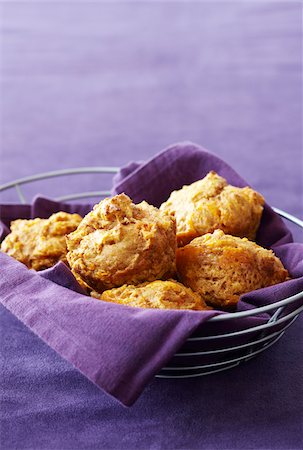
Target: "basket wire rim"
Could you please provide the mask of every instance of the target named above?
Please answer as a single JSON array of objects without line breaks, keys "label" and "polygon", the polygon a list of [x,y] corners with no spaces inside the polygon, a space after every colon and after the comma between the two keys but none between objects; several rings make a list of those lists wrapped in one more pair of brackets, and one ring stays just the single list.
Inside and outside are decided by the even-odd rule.
[{"label": "basket wire rim", "polygon": [[182,352],[176,353],[175,352],[174,357],[185,357],[212,355],[239,350],[240,350],[253,345],[257,345],[261,343],[271,339],[278,335],[280,333],[285,331],[290,326],[291,326],[298,316],[298,314],[292,318],[292,319],[290,323],[286,325],[283,329],[261,338],[247,343],[235,346],[230,347],[226,347],[222,349],[212,350],[208,351],[194,352]]},{"label": "basket wire rim", "polygon": [[[175,366],[164,367],[160,370],[174,371],[187,370],[194,370],[213,367],[216,367],[224,365],[238,361],[244,360],[248,355],[244,355],[237,358],[235,358],[216,363],[202,365],[196,366],[187,366],[173,367]],[[262,347],[262,348],[250,353],[249,356],[253,356],[256,354],[260,353],[278,341],[283,335],[285,331],[283,331],[279,333],[279,334],[275,339],[263,346]],[[255,343],[251,343],[252,346]]]}]

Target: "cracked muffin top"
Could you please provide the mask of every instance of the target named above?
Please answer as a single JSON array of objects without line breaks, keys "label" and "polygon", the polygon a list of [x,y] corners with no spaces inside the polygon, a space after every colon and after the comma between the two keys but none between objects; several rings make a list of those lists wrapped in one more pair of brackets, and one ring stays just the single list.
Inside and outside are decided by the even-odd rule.
[{"label": "cracked muffin top", "polygon": [[194,238],[215,230],[220,229],[229,234],[241,237],[246,237],[251,240],[255,240],[257,230],[259,226],[263,209],[264,201],[263,196],[249,187],[240,188],[229,185],[224,178],[212,171],[202,179],[180,189],[172,192],[168,200],[161,205],[160,209],[169,213],[175,217],[177,225],[177,239],[179,247],[187,244]]},{"label": "cracked muffin top", "polygon": [[96,205],[92,211],[86,215],[76,230],[66,237],[68,250],[67,258],[73,272],[79,277],[91,288],[99,292],[126,284],[137,284],[158,279],[171,277],[175,272],[176,232],[176,227],[174,218],[145,202],[135,205],[127,195],[121,194],[110,198],[106,198]]}]

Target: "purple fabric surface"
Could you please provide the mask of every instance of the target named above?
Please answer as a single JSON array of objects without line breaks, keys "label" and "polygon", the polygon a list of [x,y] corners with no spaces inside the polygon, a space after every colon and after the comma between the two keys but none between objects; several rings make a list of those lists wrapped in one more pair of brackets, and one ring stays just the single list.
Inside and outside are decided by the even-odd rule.
[{"label": "purple fabric surface", "polygon": [[[47,278],[28,270],[25,266],[18,264],[8,256],[0,254],[1,268],[1,302],[40,337],[61,355],[73,364],[89,379],[125,404],[131,406],[147,383],[173,355],[183,342],[201,323],[214,314],[213,312],[196,313],[191,311],[177,311],[169,312],[161,310],[143,310],[104,302],[76,293],[70,289],[66,289]],[[66,273],[62,272],[58,275],[64,277]]]},{"label": "purple fabric surface", "polygon": [[[43,278],[6,255],[0,254],[1,270],[0,286],[2,303],[42,339],[77,368],[93,382],[126,405],[132,405],[146,385],[161,368],[166,365],[190,335],[198,330],[203,333],[203,323],[220,311],[170,311],[130,308],[100,301],[85,296],[67,267],[62,263],[41,273]],[[211,170],[215,170],[233,185],[245,186],[246,182],[221,160],[194,144],[177,144],[163,151],[145,164],[129,166],[118,174],[113,192],[126,192],[136,203],[145,199],[158,207],[166,199],[171,191],[203,177]],[[292,269],[293,279],[288,282],[244,295],[238,305],[238,311],[268,304],[303,291],[303,245],[292,243],[292,236],[281,219],[268,207],[259,228],[258,239],[265,246],[277,249],[284,243],[284,251],[280,252],[285,267]],[[30,217],[46,217],[60,210],[85,214],[92,207],[84,205],[66,205],[38,197],[30,208]],[[241,329],[264,323],[269,319],[266,314],[228,322],[229,331],[233,332],[236,326]],[[6,205],[5,215],[18,217],[18,205]],[[302,299],[291,306],[290,311],[303,304]],[[217,334],[223,333],[225,325],[219,325],[216,330]],[[243,343],[242,339],[234,341],[235,346]],[[129,167],[136,168],[130,172]]]},{"label": "purple fabric surface", "polygon": [[[124,166],[129,160],[146,160],[170,143],[188,139],[201,143],[226,161],[266,197],[267,202],[302,218],[302,83],[301,5],[297,2],[146,2],[142,4],[131,2],[106,3],[94,2],[24,2],[6,2],[1,5],[2,58],[1,71],[1,142],[0,183],[47,170],[94,165]],[[301,348],[303,317],[297,320],[278,343],[257,358],[229,371],[191,380],[153,380],[132,408],[123,408],[89,381],[5,309],[0,307],[1,340],[2,414],[1,442],[4,449],[56,450],[61,449],[185,449],[302,449],[302,359]],[[28,200],[38,193],[52,197],[86,190],[109,189],[111,176],[89,176],[33,183],[23,189]],[[15,192],[0,193],[0,203],[18,200]],[[292,226],[295,239],[302,242],[302,235]]]}]

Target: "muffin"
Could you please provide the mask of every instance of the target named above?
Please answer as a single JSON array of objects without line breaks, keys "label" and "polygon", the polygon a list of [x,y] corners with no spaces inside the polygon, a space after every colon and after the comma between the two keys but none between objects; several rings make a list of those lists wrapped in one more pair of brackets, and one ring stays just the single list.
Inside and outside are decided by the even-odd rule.
[{"label": "muffin", "polygon": [[4,240],[1,245],[1,250],[24,264],[30,269],[41,270],[51,267],[60,260],[67,263],[66,256],[67,251],[66,244],[65,235],[75,230],[83,218],[77,214],[70,214],[63,212],[59,212],[51,215],[49,219],[42,219],[38,218],[30,220],[16,220],[11,223],[11,232]]},{"label": "muffin", "polygon": [[73,272],[79,277],[92,289],[98,292],[127,284],[137,284],[147,281],[169,278],[175,273],[176,227],[174,218],[145,202],[135,205],[127,195],[121,194],[111,198],[105,199],[95,206],[93,210],[85,216],[77,229],[67,237],[67,243],[68,251],[67,258]]},{"label": "muffin", "polygon": [[187,244],[194,238],[215,230],[220,229],[229,234],[241,237],[246,237],[251,240],[255,240],[257,230],[259,226],[264,204],[264,199],[260,194],[249,187],[240,188],[229,185],[224,178],[211,171],[202,179],[171,193],[169,199],[161,205],[160,209],[171,214],[176,218],[177,228],[177,241],[179,247]]},{"label": "muffin", "polygon": [[200,296],[189,288],[174,280],[162,281],[156,281],[144,283],[136,286],[132,285],[124,285],[121,287],[105,291],[101,295],[94,291],[91,292],[91,296],[108,302],[116,303],[128,306],[144,308],[173,309],[202,310],[212,309],[207,306]]},{"label": "muffin", "polygon": [[177,250],[177,270],[180,281],[198,293],[210,305],[217,308],[230,309],[235,307],[241,295],[250,291],[269,286],[285,281],[288,277],[288,272],[272,251],[263,248],[245,238],[240,238],[225,234],[222,230],[217,230],[210,234],[206,234],[193,240],[186,246]]}]

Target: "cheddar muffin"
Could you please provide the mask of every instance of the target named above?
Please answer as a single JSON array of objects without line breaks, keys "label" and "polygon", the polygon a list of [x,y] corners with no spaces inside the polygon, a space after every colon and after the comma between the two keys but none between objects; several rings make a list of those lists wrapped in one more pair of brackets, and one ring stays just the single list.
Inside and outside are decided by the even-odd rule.
[{"label": "cheddar muffin", "polygon": [[30,220],[16,220],[11,223],[11,232],[4,240],[1,245],[1,250],[24,264],[29,268],[37,271],[51,267],[60,260],[67,263],[66,256],[67,251],[65,235],[75,230],[83,218],[77,214],[69,214],[64,212],[61,212],[51,215],[49,219],[42,219],[38,218]]},{"label": "cheddar muffin", "polygon": [[194,238],[215,230],[220,229],[229,234],[254,240],[259,226],[264,204],[264,199],[259,193],[248,187],[240,188],[229,185],[224,178],[211,171],[207,176],[200,180],[171,193],[169,199],[161,205],[160,209],[171,214],[176,218],[177,228],[177,236],[178,246],[183,246],[190,242]]},{"label": "cheddar muffin", "polygon": [[176,232],[175,219],[145,202],[135,205],[127,195],[121,194],[111,198],[105,199],[95,206],[93,210],[85,216],[77,229],[67,237],[67,243],[68,251],[67,258],[73,272],[79,277],[91,288],[99,292],[126,284],[137,284],[158,279],[171,277],[175,272]]},{"label": "cheddar muffin", "polygon": [[94,291],[91,292],[91,296],[108,302],[116,303],[128,306],[144,308],[173,309],[207,310],[212,308],[207,306],[200,296],[189,288],[174,280],[162,281],[156,281],[144,283],[136,286],[132,285],[124,285],[121,287],[105,291],[101,295]]},{"label": "cheddar muffin", "polygon": [[205,235],[195,239],[184,247],[177,250],[177,270],[180,281],[200,294],[203,299],[210,305],[219,308],[235,308],[241,294],[283,282],[288,278],[288,272],[272,251],[263,248],[245,238],[240,238],[224,234],[223,230],[217,230],[213,233]]}]

